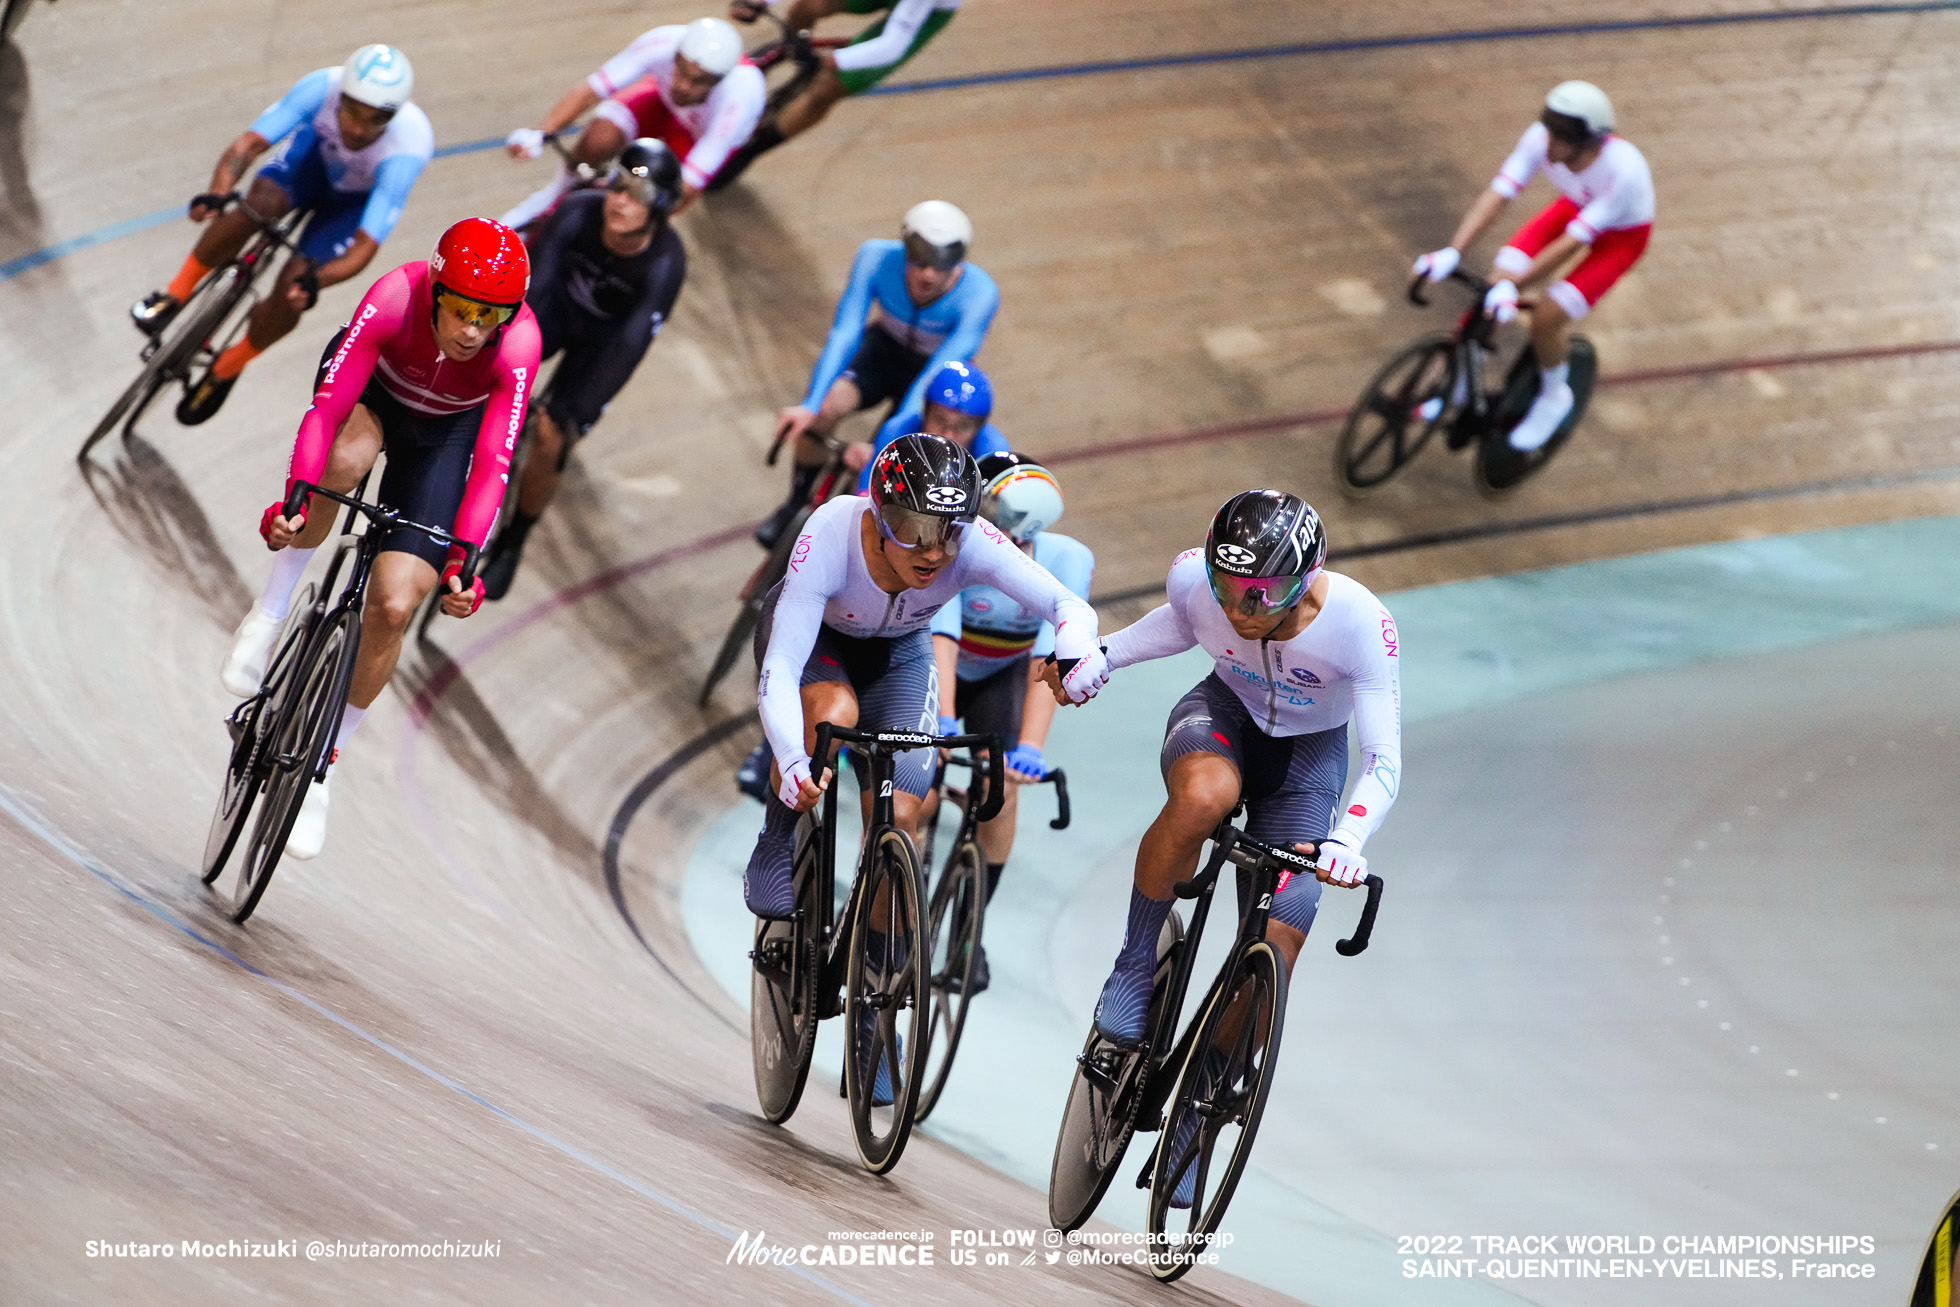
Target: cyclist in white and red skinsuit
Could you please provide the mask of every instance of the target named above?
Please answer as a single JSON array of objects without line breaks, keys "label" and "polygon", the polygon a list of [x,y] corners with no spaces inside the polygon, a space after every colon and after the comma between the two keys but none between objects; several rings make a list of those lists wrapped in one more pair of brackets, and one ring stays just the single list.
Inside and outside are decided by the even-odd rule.
[{"label": "cyclist in white and red skinsuit", "polygon": [[[529,259],[516,233],[487,219],[472,217],[445,231],[430,261],[401,265],[374,282],[322,361],[311,405],[301,421],[283,495],[263,513],[259,529],[275,559],[262,596],[241,622],[221,677],[227,689],[242,696],[258,692],[270,653],[309,560],[334,528],[338,506],[310,500],[296,518],[284,516],[284,502],[300,480],[344,494],[352,493],[384,450],[389,456],[374,499],[416,523],[443,528],[480,548],[487,540],[504,495],[509,466],[540,359],[540,331],[523,298],[529,283]],[[336,744],[346,747],[366,710],[391,678],[407,625],[440,579],[445,612],[465,618],[482,602],[481,578],[467,591],[461,584],[464,549],[438,543],[420,531],[391,529],[374,564],[364,604],[360,645]],[[302,859],[317,854],[325,833],[327,782],[311,785],[287,852]]]},{"label": "cyclist in white and red skinsuit", "polygon": [[[1582,319],[1641,256],[1648,243],[1655,211],[1655,191],[1647,162],[1637,147],[1613,133],[1615,118],[1610,100],[1592,83],[1571,80],[1552,89],[1540,119],[1527,129],[1489,188],[1466,213],[1448,247],[1417,258],[1413,272],[1438,282],[1451,276],[1462,254],[1541,170],[1562,195],[1513,235],[1497,254],[1485,308],[1502,322],[1516,314],[1520,292],[1544,284],[1544,295],[1532,309],[1532,342],[1542,370],[1540,391],[1531,408],[1508,436],[1511,447],[1522,452],[1539,449],[1549,441],[1575,405],[1568,379],[1568,341],[1572,323]],[[1586,256],[1562,278],[1558,270],[1582,249]]]},{"label": "cyclist in white and red skinsuit", "polygon": [[[745,58],[736,30],[719,18],[703,18],[686,25],[663,26],[648,30],[555,104],[538,128],[518,129],[507,138],[506,149],[514,158],[539,157],[545,137],[566,128],[588,109],[597,111],[570,150],[576,159],[597,169],[613,157],[631,140],[646,137],[664,141],[682,161],[682,194],[670,217],[684,212],[738,148],[747,143],[765,108],[768,90],[762,72]],[[502,216],[506,225],[521,228],[545,212],[576,184],[575,176],[562,166],[553,181]]]}]

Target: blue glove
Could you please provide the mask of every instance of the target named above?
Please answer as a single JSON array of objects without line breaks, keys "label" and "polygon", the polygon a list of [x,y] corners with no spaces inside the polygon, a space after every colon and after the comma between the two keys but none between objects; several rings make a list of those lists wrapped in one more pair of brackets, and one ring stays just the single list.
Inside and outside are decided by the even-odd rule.
[{"label": "blue glove", "polygon": [[958,718],[953,716],[939,715],[937,733],[943,736],[958,734]]},{"label": "blue glove", "polygon": [[1024,742],[1018,744],[1006,754],[1005,766],[1011,772],[1031,777],[1037,781],[1045,778],[1050,769],[1043,759],[1042,751],[1036,746]]}]

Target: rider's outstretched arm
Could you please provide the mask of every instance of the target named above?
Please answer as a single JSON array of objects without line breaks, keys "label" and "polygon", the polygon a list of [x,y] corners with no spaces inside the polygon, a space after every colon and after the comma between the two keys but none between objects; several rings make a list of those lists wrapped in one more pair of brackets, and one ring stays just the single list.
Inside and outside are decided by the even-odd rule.
[{"label": "rider's outstretched arm", "polygon": [[918,32],[934,11],[936,0],[897,0],[890,10],[878,36],[869,41],[839,49],[833,56],[835,67],[841,72],[881,68],[898,62],[910,47]]},{"label": "rider's outstretched arm", "polygon": [[815,541],[784,579],[771,621],[770,637],[760,668],[758,707],[775,761],[782,774],[788,776],[797,763],[809,763],[800,681],[821,628],[828,597],[843,585],[849,552],[844,530],[858,530],[858,514],[839,507],[812,517],[805,534],[823,533],[824,539]]},{"label": "rider's outstretched arm", "polygon": [[312,403],[301,420],[290,465],[287,495],[298,479],[318,484],[325,470],[333,442],[372,375],[383,343],[403,325],[412,288],[407,264],[382,276],[368,289],[353,314],[337,351],[326,365]]},{"label": "rider's outstretched arm", "polygon": [[860,344],[871,302],[873,278],[886,253],[879,242],[867,242],[861,246],[854,260],[845,291],[840,299],[827,340],[813,373],[810,388],[803,401],[803,407],[814,413],[819,411],[831,386],[842,373]]},{"label": "rider's outstretched arm", "polygon": [[1379,825],[1398,795],[1401,768],[1400,725],[1399,649],[1392,618],[1384,607],[1374,628],[1354,636],[1362,645],[1353,658],[1354,729],[1360,753],[1361,773],[1330,836],[1357,852]]},{"label": "rider's outstretched arm", "polygon": [[1027,611],[1040,614],[1056,628],[1055,653],[1059,660],[1078,660],[1099,649],[1097,613],[1089,603],[1072,592],[988,522],[976,521],[968,530],[960,556],[966,578],[990,584],[1017,601]]},{"label": "rider's outstretched arm", "polygon": [[480,547],[485,544],[500,508],[512,456],[539,368],[541,336],[534,316],[524,313],[507,325],[497,343],[499,373],[484,407],[464,493],[452,529],[454,534]]}]

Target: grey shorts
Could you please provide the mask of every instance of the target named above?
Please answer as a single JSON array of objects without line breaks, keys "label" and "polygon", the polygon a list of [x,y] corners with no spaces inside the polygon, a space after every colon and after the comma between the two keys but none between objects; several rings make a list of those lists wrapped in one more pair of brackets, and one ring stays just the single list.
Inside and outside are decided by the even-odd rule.
[{"label": "grey shorts", "polygon": [[[1171,710],[1159,763],[1166,777],[1174,761],[1193,752],[1211,752],[1231,760],[1239,772],[1246,815],[1243,830],[1259,842],[1282,848],[1325,838],[1345,785],[1348,757],[1346,725],[1303,736],[1275,737],[1260,731],[1243,703],[1214,673],[1196,685]],[[1316,878],[1294,875],[1274,899],[1271,916],[1305,933],[1312,924],[1322,886]],[[1240,895],[1243,903],[1248,873],[1240,872]]]}]

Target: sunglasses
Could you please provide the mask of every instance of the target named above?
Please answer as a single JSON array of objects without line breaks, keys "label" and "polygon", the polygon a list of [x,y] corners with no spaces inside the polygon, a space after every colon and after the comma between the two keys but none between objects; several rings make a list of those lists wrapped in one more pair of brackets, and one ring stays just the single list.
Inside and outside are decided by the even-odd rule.
[{"label": "sunglasses", "polygon": [[947,246],[935,245],[916,233],[909,233],[904,236],[904,249],[906,261],[915,266],[943,271],[957,267],[965,259],[966,249],[965,244],[956,242]]},{"label": "sunglasses", "polygon": [[1270,617],[1283,612],[1297,604],[1314,575],[1258,578],[1231,577],[1208,569],[1210,585],[1215,598],[1223,609],[1247,617]]},{"label": "sunglasses", "polygon": [[965,523],[952,518],[916,512],[896,504],[888,504],[874,511],[882,535],[893,544],[906,550],[938,548],[949,555],[958,554]]},{"label": "sunglasses", "polygon": [[515,315],[518,305],[492,305],[468,298],[442,287],[437,287],[434,297],[437,306],[448,311],[469,326],[488,330],[507,324]]}]

